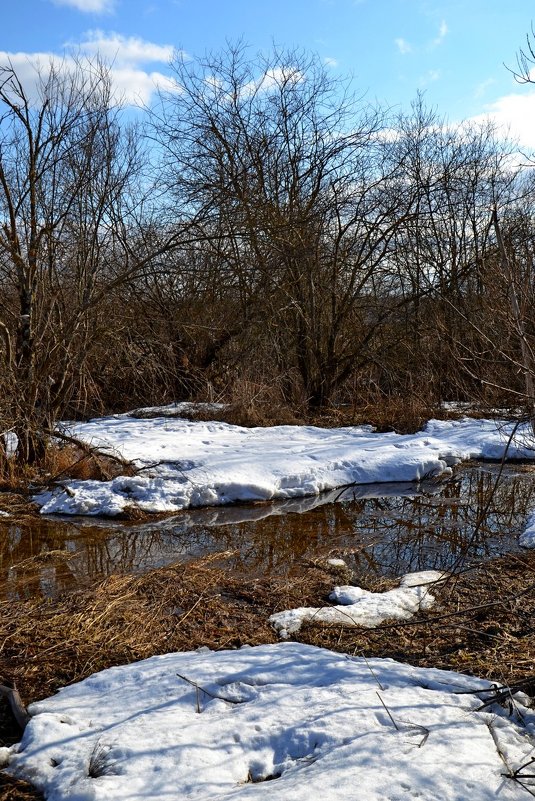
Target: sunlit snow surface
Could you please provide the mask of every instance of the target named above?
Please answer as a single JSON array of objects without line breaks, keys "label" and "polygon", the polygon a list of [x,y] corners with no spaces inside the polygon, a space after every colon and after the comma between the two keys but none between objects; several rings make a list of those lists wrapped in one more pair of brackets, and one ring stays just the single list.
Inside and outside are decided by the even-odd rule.
[{"label": "sunlit snow surface", "polygon": [[[533,756],[534,714],[522,706],[524,729],[500,707],[477,711],[489,682],[436,669],[420,669],[387,660],[354,658],[294,642],[228,651],[169,654],[101,672],[31,707],[32,717],[20,745],[11,751],[10,771],[35,783],[50,801],[131,801],[138,798],[165,801],[268,798],[272,801],[348,801],[404,801],[414,798],[430,801],[489,801],[530,797],[522,787],[509,778],[498,748],[513,772]],[[479,696],[468,693],[464,690],[480,690]]]},{"label": "sunlit snow surface", "polygon": [[417,482],[426,478],[448,474],[450,467],[459,461],[471,458],[501,458],[506,450],[508,458],[535,458],[527,427],[520,427],[510,442],[514,424],[492,420],[429,421],[425,430],[414,435],[380,434],[365,426],[331,429],[303,426],[282,426],[267,428],[245,428],[218,422],[199,422],[165,416],[148,419],[120,415],[67,426],[67,432],[87,442],[133,461],[143,470],[134,477],[119,477],[109,482],[91,481],[63,481],[61,487],[36,497],[44,513],[117,516],[133,505],[147,512],[173,512],[190,507],[213,506],[239,502],[285,499],[312,495],[344,485],[380,482]]},{"label": "sunlit snow surface", "polygon": [[401,580],[399,587],[383,592],[370,592],[358,586],[346,585],[335,587],[329,598],[337,604],[318,608],[302,607],[276,613],[268,618],[283,639],[297,633],[304,622],[324,623],[330,625],[375,627],[387,620],[403,620],[411,617],[420,610],[428,610],[433,606],[435,599],[431,591],[433,585],[446,578],[446,574],[431,570],[406,574]]},{"label": "sunlit snow surface", "polygon": [[[367,801],[479,801],[525,799],[530,793],[510,777],[516,770],[532,791],[529,762],[535,754],[535,714],[518,700],[512,714],[498,705],[481,708],[489,682],[446,671],[416,668],[389,660],[355,658],[296,643],[285,642],[234,651],[169,654],[101,672],[31,707],[32,716],[20,745],[0,751],[11,772],[36,784],[50,801],[130,801],[137,799],[216,801],[222,799],[263,797],[275,801],[345,801],[352,798]],[[188,507],[277,498],[297,498],[353,483],[412,481],[445,474],[457,461],[474,458],[534,458],[527,429],[517,429],[512,440],[513,424],[486,420],[432,421],[417,435],[376,434],[369,428],[322,429],[310,427],[242,428],[215,422],[195,422],[164,416],[153,419],[117,416],[68,427],[69,433],[135,461],[143,471],[133,478],[120,477],[111,482],[75,481],[39,497],[43,512],[117,515],[133,504],[148,511],[176,511]],[[436,573],[405,575],[400,587],[385,593],[370,593],[357,587],[336,587],[326,614],[352,615],[356,625],[376,625],[381,618],[398,619],[430,606],[433,599],[426,583],[440,578]],[[271,622],[288,637],[305,620],[326,610],[306,609],[285,612]]]}]

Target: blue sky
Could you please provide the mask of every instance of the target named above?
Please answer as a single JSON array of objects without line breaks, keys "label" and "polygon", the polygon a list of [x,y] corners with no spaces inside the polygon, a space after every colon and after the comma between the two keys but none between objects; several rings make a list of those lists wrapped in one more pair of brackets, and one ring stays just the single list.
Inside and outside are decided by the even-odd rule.
[{"label": "blue sky", "polygon": [[37,53],[58,55],[78,50],[92,54],[98,51],[113,61],[117,81],[123,92],[136,94],[146,103],[155,84],[165,82],[166,62],[175,47],[193,57],[223,47],[226,40],[244,39],[254,49],[268,49],[273,41],[282,46],[300,47],[317,52],[334,75],[353,75],[355,89],[390,106],[406,108],[419,90],[425,92],[426,102],[453,121],[490,114],[501,124],[509,125],[524,147],[535,147],[535,87],[518,85],[503,63],[514,66],[518,48],[524,43],[535,9],[525,0],[346,0],[19,0],[3,4],[0,40],[0,61],[8,58],[24,73]]}]

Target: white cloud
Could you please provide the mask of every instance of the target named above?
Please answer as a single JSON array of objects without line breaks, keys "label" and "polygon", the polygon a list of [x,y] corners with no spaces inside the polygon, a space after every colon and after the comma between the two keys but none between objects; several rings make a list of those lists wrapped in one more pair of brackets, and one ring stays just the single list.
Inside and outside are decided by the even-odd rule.
[{"label": "white cloud", "polygon": [[521,148],[535,151],[535,89],[504,96],[492,103],[487,105],[484,112],[471,118],[472,122],[480,123],[490,119],[504,135],[509,135],[518,142]]},{"label": "white cloud", "polygon": [[440,46],[448,33],[448,27],[445,21],[446,20],[442,20],[439,29],[438,35],[431,41],[430,46],[431,49]]},{"label": "white cloud", "polygon": [[115,0],[51,0],[55,5],[71,7],[85,13],[95,13],[99,14],[110,13],[114,10]]},{"label": "white cloud", "polygon": [[177,83],[170,77],[158,71],[148,72],[131,67],[123,67],[119,68],[112,68],[112,77],[118,96],[123,99],[125,104],[134,105],[149,104],[153,94],[159,89],[166,91],[180,91]]},{"label": "white cloud", "polygon": [[60,71],[67,70],[73,66],[73,62],[71,58],[67,57],[62,57],[55,54],[43,52],[30,53],[20,52],[15,53],[4,51],[0,51],[0,65],[5,66],[9,65],[15,72],[26,93],[32,98],[34,95],[34,89],[37,84],[39,73],[45,74],[51,66]]},{"label": "white cloud", "polygon": [[173,45],[161,45],[146,41],[138,37],[128,37],[115,33],[106,34],[99,29],[88,31],[84,40],[77,45],[71,43],[67,45],[70,49],[77,48],[82,52],[90,56],[100,55],[105,61],[118,65],[137,65],[151,63],[168,63],[173,56],[174,50]]},{"label": "white cloud", "polygon": [[268,92],[272,89],[280,86],[285,83],[299,83],[305,79],[304,73],[296,68],[290,67],[278,67],[268,70],[257,79],[251,81],[243,86],[242,91],[245,96],[257,92]]},{"label": "white cloud", "polygon": [[64,55],[40,52],[30,53],[21,52],[15,53],[0,51],[0,64],[11,64],[29,96],[33,96],[39,71],[46,73],[52,64],[58,70],[67,72],[74,69],[77,62],[101,56],[105,64],[111,64],[110,73],[117,101],[127,105],[148,104],[157,89],[179,91],[178,84],[163,71],[144,69],[144,65],[167,64],[174,53],[172,45],[161,45],[133,37],[125,37],[114,33],[107,35],[100,31],[90,31],[82,42],[77,43],[71,42],[67,44]]},{"label": "white cloud", "polygon": [[338,60],[334,58],[330,57],[325,57],[323,61],[324,61],[325,66],[329,67],[330,68],[336,68],[338,65]]},{"label": "white cloud", "polygon": [[406,40],[400,37],[395,39],[395,43],[397,46],[399,52],[403,55],[407,54],[412,52],[412,47],[410,43]]}]

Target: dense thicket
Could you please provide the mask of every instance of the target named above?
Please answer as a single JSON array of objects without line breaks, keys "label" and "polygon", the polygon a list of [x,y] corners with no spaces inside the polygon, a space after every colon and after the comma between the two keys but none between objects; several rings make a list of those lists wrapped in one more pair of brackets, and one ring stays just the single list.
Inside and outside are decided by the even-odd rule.
[{"label": "dense thicket", "polygon": [[434,404],[447,400],[471,400],[532,407],[534,185],[530,172],[516,167],[511,150],[487,125],[447,125],[418,98],[409,112],[396,117],[352,94],[350,85],[332,77],[315,57],[292,51],[254,57],[240,45],[199,61],[176,61],[172,66],[177,89],[161,95],[136,128],[126,122],[129,112],[114,104],[109,72],[100,63],[42,69],[31,88],[23,85],[9,64],[0,69],[0,415],[3,429],[17,432],[21,460],[34,460],[43,449],[43,436],[58,419],[171,400],[208,399],[288,409],[298,416],[344,403],[354,407],[394,396]]}]

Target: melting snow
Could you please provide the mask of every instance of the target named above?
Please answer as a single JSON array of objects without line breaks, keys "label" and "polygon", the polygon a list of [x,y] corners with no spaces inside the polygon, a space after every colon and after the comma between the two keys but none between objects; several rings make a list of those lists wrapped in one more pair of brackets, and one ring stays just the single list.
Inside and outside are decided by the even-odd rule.
[{"label": "melting snow", "polygon": [[216,801],[223,799],[268,798],[272,801],[307,801],[311,798],[333,801],[361,798],[367,801],[405,801],[411,797],[434,801],[489,801],[526,798],[527,792],[509,778],[497,748],[513,771],[533,756],[534,714],[523,707],[524,729],[500,707],[478,711],[490,683],[470,677],[434,669],[420,669],[388,660],[351,658],[323,649],[291,642],[230,651],[169,654],[104,671],[31,706],[32,717],[20,744],[7,753],[10,772],[30,780],[52,801],[129,801],[137,799]]},{"label": "melting snow", "polygon": [[531,513],[533,514],[529,515],[526,523],[526,527],[524,531],[519,538],[519,543],[521,547],[528,548],[535,548],[535,513]]},{"label": "melting snow", "polygon": [[133,505],[147,512],[172,512],[191,507],[224,505],[239,502],[297,498],[352,484],[367,484],[375,482],[418,482],[427,478],[448,475],[452,465],[469,458],[501,458],[507,450],[507,458],[535,458],[528,427],[519,427],[512,438],[513,424],[490,420],[430,421],[425,430],[414,435],[376,434],[368,427],[325,429],[308,426],[281,426],[269,428],[244,428],[217,422],[197,422],[165,416],[148,419],[119,415],[68,426],[69,433],[89,443],[134,461],[142,471],[134,477],[121,476],[111,481],[68,481],[60,488],[36,496],[43,513],[117,516]]},{"label": "melting snow", "polygon": [[403,620],[412,617],[417,611],[430,609],[436,600],[430,591],[430,586],[445,578],[445,574],[437,571],[421,571],[403,575],[399,587],[383,592],[374,593],[357,586],[348,585],[335,587],[329,598],[339,605],[318,608],[302,607],[273,614],[269,619],[281,638],[285,639],[298,631],[305,622],[325,623],[329,625],[360,626],[371,628],[378,626],[385,620]]}]

